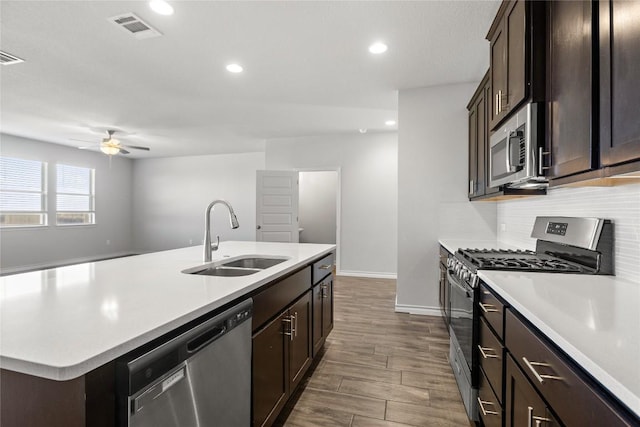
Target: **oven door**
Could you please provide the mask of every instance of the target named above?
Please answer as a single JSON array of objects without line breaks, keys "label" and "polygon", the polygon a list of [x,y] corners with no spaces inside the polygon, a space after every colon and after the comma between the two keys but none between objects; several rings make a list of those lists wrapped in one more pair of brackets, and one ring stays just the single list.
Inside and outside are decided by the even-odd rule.
[{"label": "oven door", "polygon": [[448,270],[447,275],[450,286],[450,327],[457,340],[470,372],[472,371],[472,357],[474,320],[473,316],[474,304],[474,289],[469,286],[463,281],[459,281],[458,278],[451,274],[451,270]]}]

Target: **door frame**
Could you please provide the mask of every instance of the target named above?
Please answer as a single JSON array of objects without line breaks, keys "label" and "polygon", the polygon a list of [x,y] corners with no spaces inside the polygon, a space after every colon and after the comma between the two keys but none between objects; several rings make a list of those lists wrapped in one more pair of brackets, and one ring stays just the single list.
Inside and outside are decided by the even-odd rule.
[{"label": "door frame", "polygon": [[305,168],[293,168],[292,171],[303,172],[322,172],[333,171],[337,172],[336,206],[336,254],[335,258],[336,266],[336,274],[340,273],[341,258],[340,254],[341,250],[340,240],[341,236],[341,167],[337,166],[335,167],[327,167]]}]

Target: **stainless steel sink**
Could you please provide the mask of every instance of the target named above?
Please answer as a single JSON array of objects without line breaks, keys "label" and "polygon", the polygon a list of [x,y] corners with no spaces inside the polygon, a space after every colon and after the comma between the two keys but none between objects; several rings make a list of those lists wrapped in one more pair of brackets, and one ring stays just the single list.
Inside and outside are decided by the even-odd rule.
[{"label": "stainless steel sink", "polygon": [[231,268],[223,266],[219,266],[215,267],[211,267],[196,271],[187,273],[190,274],[205,275],[214,276],[233,277],[250,275],[261,271],[260,269],[248,268]]},{"label": "stainless steel sink", "polygon": [[227,262],[221,265],[228,267],[234,267],[256,269],[265,269],[276,265],[281,263],[285,261],[285,259],[277,258],[252,257],[250,258],[244,258],[233,261]]},{"label": "stainless steel sink", "polygon": [[198,266],[183,270],[182,273],[189,274],[230,277],[244,276],[254,274],[283,262],[289,258],[280,258],[272,257],[248,256],[246,257],[239,257]]}]

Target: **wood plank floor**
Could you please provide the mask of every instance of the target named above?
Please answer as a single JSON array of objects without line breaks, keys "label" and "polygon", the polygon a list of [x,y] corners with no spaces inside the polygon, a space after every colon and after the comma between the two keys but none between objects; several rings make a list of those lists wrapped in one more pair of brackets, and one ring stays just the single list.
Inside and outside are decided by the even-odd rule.
[{"label": "wood plank floor", "polygon": [[336,277],[334,284],[335,321],[333,330],[325,343],[324,354],[312,368],[312,372],[275,423],[279,427],[315,427],[344,426],[348,427],[459,426],[470,426],[448,360],[448,335],[441,317],[411,315],[394,312],[396,284],[395,280]]}]

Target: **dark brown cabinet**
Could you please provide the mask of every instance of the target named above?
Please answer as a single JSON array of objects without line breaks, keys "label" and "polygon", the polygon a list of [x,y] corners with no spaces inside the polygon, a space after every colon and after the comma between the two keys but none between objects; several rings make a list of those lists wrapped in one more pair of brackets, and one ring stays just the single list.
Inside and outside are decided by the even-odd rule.
[{"label": "dark brown cabinet", "polygon": [[520,369],[509,355],[506,364],[506,388],[507,398],[505,422],[507,427],[518,427],[525,426],[548,427],[561,426],[549,411],[544,402],[537,392],[520,370]]},{"label": "dark brown cabinet", "polygon": [[640,109],[640,85],[637,80],[640,73],[640,9],[637,1],[603,0],[597,4],[599,16],[600,104],[600,153],[602,166],[611,166],[640,159],[640,121],[637,116]]},{"label": "dark brown cabinet", "polygon": [[[489,85],[491,89],[487,104],[489,108],[489,128],[493,129],[525,100],[532,96],[536,98],[543,94],[538,93],[543,78],[540,57],[544,48],[544,32],[536,33],[544,28],[542,2],[520,0],[503,1],[486,38],[490,41],[490,72]],[[543,28],[537,28],[541,23]]]},{"label": "dark brown cabinet", "polygon": [[269,285],[263,290],[253,296],[253,366],[252,403],[253,407],[252,422],[253,427],[267,427],[273,424],[288,400],[293,394],[310,367],[314,357],[320,350],[333,326],[333,277],[332,273],[334,254],[331,253],[280,281]]},{"label": "dark brown cabinet", "polygon": [[289,338],[290,357],[289,370],[289,374],[290,390],[295,389],[306,372],[311,363],[312,357],[311,338],[312,334],[312,311],[311,292],[309,291],[289,308],[289,317],[288,328],[288,332],[285,332],[285,337]]},{"label": "dark brown cabinet", "polygon": [[287,309],[253,336],[253,426],[264,426],[271,425],[291,394],[300,382],[310,365],[312,360],[311,343],[311,291],[309,291]]},{"label": "dark brown cabinet", "polygon": [[284,312],[253,337],[253,368],[252,383],[253,395],[252,399],[253,405],[253,426],[262,426],[273,421],[286,402],[289,395],[288,366],[289,362],[288,339],[284,334],[285,330],[285,321],[290,319],[288,312]]},{"label": "dark brown cabinet", "polygon": [[490,124],[492,128],[508,115],[509,111],[524,99],[526,79],[525,70],[525,32],[526,28],[525,7],[525,0],[507,2],[500,21],[496,27],[494,33],[489,36],[490,42],[490,75],[491,95],[490,104],[491,108],[490,115]]},{"label": "dark brown cabinet", "polygon": [[469,182],[468,197],[471,199],[499,192],[497,188],[488,187],[488,160],[487,156],[489,141],[489,105],[488,107],[491,89],[489,82],[489,72],[487,72],[467,106],[469,113],[469,121],[468,125],[469,135]]},{"label": "dark brown cabinet", "polygon": [[547,1],[547,17],[548,33],[546,86],[547,90],[547,144],[543,161],[547,176],[552,179],[589,171],[598,168],[597,134],[598,124],[593,115],[597,93],[595,93],[593,59],[594,45],[593,10],[594,4],[590,1]]}]

